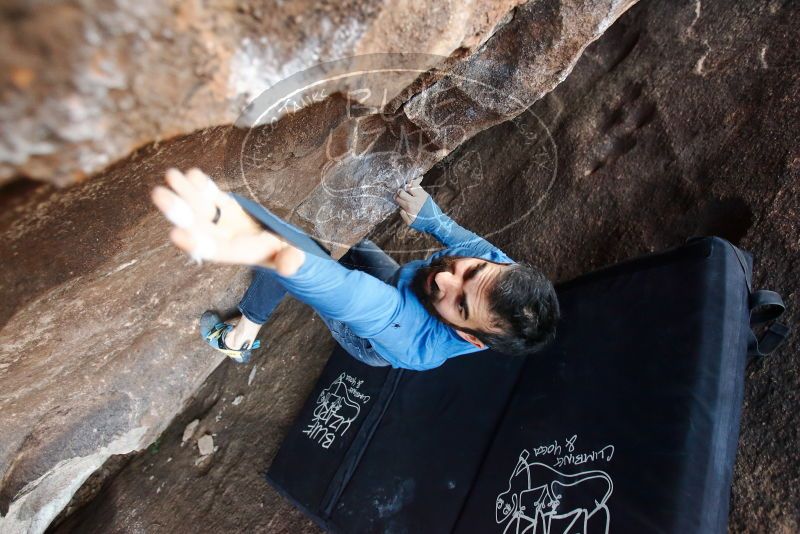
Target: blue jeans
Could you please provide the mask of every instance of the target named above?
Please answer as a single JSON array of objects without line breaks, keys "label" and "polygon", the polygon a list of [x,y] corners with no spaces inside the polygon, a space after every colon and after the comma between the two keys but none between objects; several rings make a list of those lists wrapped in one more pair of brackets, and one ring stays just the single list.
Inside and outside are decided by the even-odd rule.
[{"label": "blue jeans", "polygon": [[[287,292],[271,271],[266,269],[256,268],[253,272],[253,279],[240,302],[238,307],[243,316],[256,324],[264,324]],[[354,358],[368,365],[377,367],[391,365],[375,351],[367,339],[361,338],[352,332],[348,326],[340,321],[320,316],[336,341]]]}]

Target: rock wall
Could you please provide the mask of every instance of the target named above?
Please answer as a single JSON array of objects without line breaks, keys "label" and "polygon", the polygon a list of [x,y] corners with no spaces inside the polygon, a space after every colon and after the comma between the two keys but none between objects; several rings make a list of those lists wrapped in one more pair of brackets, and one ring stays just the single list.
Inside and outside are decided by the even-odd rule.
[{"label": "rock wall", "polygon": [[[456,219],[490,239],[515,258],[538,264],[552,277],[560,281],[638,255],[679,245],[692,235],[715,234],[734,241],[755,255],[755,285],[780,291],[789,306],[788,324],[797,324],[800,289],[800,150],[795,137],[800,128],[800,50],[795,44],[800,13],[798,2],[731,3],[727,0],[641,1],[588,48],[566,80],[513,121],[507,121],[475,136],[428,172],[424,184]],[[139,454],[82,510],[70,517],[57,532],[190,532],[199,521],[210,532],[316,533],[320,531],[261,478],[334,346],[329,334],[307,308],[288,301],[265,331],[267,346],[248,367],[221,364],[198,390],[183,413],[162,434],[158,446]],[[747,368],[745,401],[731,504],[730,533],[794,533],[800,531],[800,376],[800,336],[795,332],[778,353]],[[378,226],[370,236],[402,262],[419,258],[433,243],[408,230],[396,214]],[[211,434],[218,450],[199,465],[198,438]],[[241,289],[219,273],[217,295]],[[193,437],[183,443],[184,428],[194,419],[200,420]],[[545,126],[553,144],[538,134]]]},{"label": "rock wall", "polygon": [[433,3],[375,0],[363,2],[225,0],[211,3],[194,0],[114,0],[107,2],[94,0],[42,2],[10,0],[1,7],[0,70],[7,74],[0,83],[0,184],[19,175],[63,185],[71,184],[99,171],[143,144],[215,125],[234,123],[244,104],[284,78],[320,62],[364,53],[420,51],[441,56],[468,53],[492,32],[493,28],[520,0],[489,2],[454,0]]},{"label": "rock wall", "polygon": [[[326,187],[318,187],[297,209],[297,215],[312,226],[317,236],[335,246],[355,243],[370,227],[386,218],[395,208],[392,197],[397,188],[414,177],[425,173],[437,162],[479,132],[517,116],[562,81],[572,69],[586,46],[602,35],[606,28],[636,1],[628,0],[585,2],[562,2],[550,0],[528,2],[514,10],[510,19],[498,27],[492,36],[471,55],[448,68],[446,73],[411,95],[400,105],[401,113],[380,125],[370,125],[376,146],[354,158],[348,158],[342,168],[337,169],[339,188],[363,191],[363,178],[353,171],[357,168],[367,173],[370,187],[382,186],[382,194],[368,196],[357,194],[354,202],[342,204]],[[345,127],[365,129],[364,122],[374,120],[371,115],[348,123]],[[404,147],[410,153],[398,162],[397,156]],[[403,138],[408,131],[420,133],[420,137]],[[323,171],[322,182],[330,178]]]},{"label": "rock wall", "polygon": [[[194,267],[166,241],[166,224],[150,205],[147,194],[168,166],[199,166],[221,179],[223,187],[245,191],[342,249],[362,236],[394,209],[380,194],[339,202],[328,194],[330,141],[351,140],[363,125],[379,119],[384,129],[348,167],[365,185],[387,191],[413,174],[423,173],[458,145],[427,134],[408,146],[423,156],[399,173],[391,155],[405,126],[434,133],[454,120],[464,142],[482,129],[521,113],[529,104],[562,81],[582,53],[632,2],[535,0],[517,8],[511,3],[480,7],[471,3],[366,5],[300,10],[301,4],[261,13],[251,4],[205,7],[199,3],[14,4],[5,9],[7,49],[20,52],[2,57],[11,75],[2,109],[4,129],[1,135],[6,176],[22,174],[64,185],[113,161],[141,142],[219,122],[231,122],[241,101],[285,74],[328,55],[410,48],[444,56],[449,70],[498,87],[514,99],[511,105],[439,74],[416,80],[394,99],[390,121],[369,113],[355,120],[346,114],[348,98],[335,94],[279,118],[267,131],[271,153],[251,152],[255,180],[243,182],[230,153],[243,132],[236,126],[219,126],[144,147],[85,182],[62,191],[18,183],[21,193],[4,198],[0,219],[3,242],[0,277],[4,293],[0,306],[0,425],[7,430],[0,441],[0,526],[11,531],[42,531],[95,469],[111,456],[142,449],[158,437],[222,359],[197,340],[196,319],[205,308],[232,309],[247,280],[245,271],[224,267]],[[319,214],[349,211],[361,215],[336,224]],[[460,113],[440,116],[443,101]],[[454,100],[440,101],[440,94],[456,95]]]}]

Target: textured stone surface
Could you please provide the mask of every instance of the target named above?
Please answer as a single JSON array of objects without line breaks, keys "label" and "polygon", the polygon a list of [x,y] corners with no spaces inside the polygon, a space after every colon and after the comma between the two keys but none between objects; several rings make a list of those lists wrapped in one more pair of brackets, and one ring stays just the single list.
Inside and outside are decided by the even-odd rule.
[{"label": "textured stone surface", "polygon": [[[402,105],[397,115],[354,119],[340,125],[335,133],[345,139],[341,154],[326,160],[334,164],[323,169],[321,181],[329,187],[317,187],[297,210],[297,215],[308,222],[319,238],[334,247],[353,243],[373,225],[381,221],[394,210],[392,197],[397,188],[414,177],[425,173],[438,161],[479,132],[518,115],[534,102],[561,82],[571,70],[586,46],[599,37],[636,0],[578,1],[543,0],[529,2],[516,8],[476,52],[432,80]],[[368,150],[359,150],[352,145],[374,143]],[[349,196],[331,193],[331,189],[338,191],[353,191]]]},{"label": "textured stone surface", "polygon": [[213,438],[210,434],[205,434],[197,440],[197,444],[198,450],[201,456],[205,456],[214,453],[214,443]]},{"label": "textured stone surface", "polygon": [[196,0],[94,0],[42,2],[8,0],[0,8],[0,73],[9,73],[0,79],[0,184],[17,174],[61,185],[72,183],[100,170],[143,144],[215,125],[233,123],[246,102],[285,77],[323,61],[364,53],[417,51],[444,56],[473,49],[519,0],[426,2],[370,0],[365,2],[223,0],[215,3]]},{"label": "textured stone surface", "polygon": [[[148,192],[175,158],[185,165],[198,160],[215,169],[213,149],[208,160],[198,154],[198,146],[214,147],[208,139],[221,137],[212,131],[147,150],[90,183],[61,192],[44,185],[29,192],[20,205],[6,198],[2,212],[5,243],[0,253],[3,265],[15,265],[15,269],[3,269],[0,284],[5,288],[3,301],[2,354],[0,361],[0,425],[4,429],[0,441],[0,505],[7,521],[49,521],[58,510],[46,506],[49,500],[60,502],[70,491],[51,492],[56,480],[78,483],[93,470],[64,471],[65,466],[80,459],[95,458],[101,463],[109,456],[143,448],[156,439],[165,424],[222,359],[197,345],[195,307],[216,305],[210,290],[217,275],[237,286],[245,272],[193,268],[163,240],[165,226],[150,206]],[[38,505],[15,508],[23,494],[31,495]],[[115,450],[109,444],[128,436]],[[189,152],[181,158],[181,146]]]},{"label": "textured stone surface", "polygon": [[453,72],[437,82],[426,91],[414,96],[405,107],[406,114],[411,121],[428,131],[439,134],[432,140],[449,152],[480,131],[514,117],[551,90],[568,75],[584,48],[602,34],[635,0],[568,2],[547,0],[525,4],[514,10],[514,17],[495,32],[488,43],[467,59],[454,67]]},{"label": "textured stone surface", "polygon": [[[269,143],[248,151],[257,179],[245,182],[230,168],[230,142],[241,130],[224,125],[144,147],[92,179],[64,191],[22,183],[2,201],[0,262],[14,268],[0,270],[3,298],[0,303],[0,425],[5,429],[0,444],[0,525],[11,530],[43,530],[87,478],[112,455],[124,455],[153,443],[222,359],[197,340],[196,320],[208,307],[232,310],[247,281],[246,270],[215,266],[197,268],[166,242],[167,225],[150,205],[148,194],[168,166],[198,166],[220,179],[223,188],[251,194],[290,219],[346,248],[392,210],[385,200],[393,184],[428,168],[453,147],[427,149],[425,144],[409,144],[413,152],[435,155],[412,165],[390,159],[400,137],[397,128],[411,125],[398,100],[395,117],[377,141],[358,139],[359,128],[380,116],[355,121],[344,112],[348,99],[334,95],[283,117],[269,132]],[[3,140],[30,146],[28,125],[35,135],[81,126],[71,139],[51,139],[54,151],[21,161],[26,173],[65,184],[81,169],[90,170],[120,156],[141,140],[232,118],[228,92],[231,72],[244,76],[257,57],[273,54],[275,63],[290,57],[308,59],[293,43],[278,54],[271,47],[247,54],[247,64],[224,67],[243,31],[266,31],[252,20],[278,25],[275,18],[253,14],[249,6],[112,2],[107,4],[43,4],[11,6],[5,11],[8,49],[50,50],[48,60],[58,64],[46,77],[38,69],[22,76],[14,66],[25,54],[5,55],[16,89],[4,92]],[[313,50],[328,38],[327,54],[368,51],[391,44],[439,54],[458,49],[451,62],[469,61],[471,48],[510,53],[526,38],[536,43],[535,60],[495,72],[497,61],[483,68],[496,82],[507,75],[526,87],[554,87],[566,73],[549,67],[569,68],[586,45],[616,17],[628,2],[548,2],[558,15],[541,22],[550,30],[541,34],[531,18],[505,14],[512,4],[435,4],[427,10],[408,2],[384,8],[350,7],[360,15],[329,25],[330,10],[294,13],[291,23],[342,29],[362,15],[372,21],[354,42],[322,31],[317,37],[300,31],[301,26],[275,28],[273,47],[289,34],[307,36]],[[340,202],[321,193],[341,179],[340,190],[352,190],[351,176],[382,193]],[[331,141],[347,149],[365,142],[368,149],[355,159],[335,159],[331,166]],[[96,94],[97,81],[82,70],[87,53],[95,67],[115,81]],[[502,18],[501,27],[520,23],[517,42],[507,37],[493,42],[491,31]],[[32,105],[38,97],[58,108],[68,102],[76,117]],[[141,99],[134,111],[115,107],[131,90]],[[37,33],[57,13],[63,17],[57,32]],[[406,96],[435,89],[436,79],[422,80]],[[321,217],[325,210],[349,214],[343,225]],[[195,466],[207,472],[219,463],[214,453]],[[284,75],[264,60],[256,72]],[[236,88],[234,95],[245,94],[256,85]],[[381,38],[390,28],[395,32],[392,39]],[[91,23],[101,38],[86,32]],[[523,108],[502,111],[512,117]],[[13,133],[6,124],[22,123]],[[51,90],[43,95],[40,82]]]},{"label": "textured stone surface", "polygon": [[[494,234],[492,239],[514,257],[542,265],[549,274],[562,280],[626,258],[680,244],[690,235],[714,233],[735,241],[756,255],[756,286],[780,290],[790,307],[787,322],[796,325],[800,290],[800,155],[795,136],[800,127],[800,80],[797,73],[798,49],[794,45],[800,14],[797,4],[774,2],[733,6],[724,0],[643,3],[636,6],[587,51],[567,80],[520,118],[484,131],[431,171],[425,181],[442,204],[477,231]],[[267,331],[269,346],[244,368],[225,363],[214,372],[178,419],[163,433],[160,450],[139,454],[86,510],[71,517],[60,531],[189,532],[184,518],[199,518],[212,532],[319,532],[260,479],[328,355],[333,343],[309,311],[291,301],[280,312]],[[746,396],[733,491],[730,532],[735,533],[795,533],[800,527],[799,359],[800,339],[795,333],[778,354],[747,369]],[[179,446],[183,427],[194,418],[201,418],[201,432],[217,433],[220,449],[208,470],[194,467],[194,453]],[[522,133],[538,125],[537,116],[549,127],[557,148],[557,179],[548,190],[550,172]],[[390,250],[425,249],[431,241],[414,239],[395,216],[377,228],[373,237]],[[466,157],[481,164],[483,177],[476,188],[468,181],[453,181],[451,169]],[[498,232],[498,221],[518,220],[517,224]],[[242,393],[248,400],[235,408],[230,401]],[[395,255],[401,261],[420,256],[418,252]]]}]

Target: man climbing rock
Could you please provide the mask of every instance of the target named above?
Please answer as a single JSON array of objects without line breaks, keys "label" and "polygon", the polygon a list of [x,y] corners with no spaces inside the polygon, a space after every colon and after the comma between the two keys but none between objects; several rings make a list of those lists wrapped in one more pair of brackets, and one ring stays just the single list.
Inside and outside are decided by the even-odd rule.
[{"label": "man climbing rock", "polygon": [[255,266],[254,279],[238,306],[243,315],[236,321],[224,322],[213,312],[206,312],[201,319],[201,333],[209,344],[239,362],[248,362],[252,350],[260,345],[256,336],[285,291],[311,306],[325,322],[335,339],[355,358],[367,364],[422,370],[435,368],[448,359],[490,348],[506,354],[529,354],[539,350],[553,339],[560,310],[553,285],[537,268],[514,261],[484,239],[463,228],[445,215],[420,185],[422,178],[414,180],[394,196],[404,221],[414,229],[431,234],[446,247],[427,258],[400,266],[385,259],[370,273],[350,269],[330,259],[309,254],[264,229],[233,197],[221,191],[209,177],[195,168],[184,174],[173,168],[165,174],[169,188],[158,186],[153,192],[153,202],[176,227],[169,234],[174,244],[198,260]]}]

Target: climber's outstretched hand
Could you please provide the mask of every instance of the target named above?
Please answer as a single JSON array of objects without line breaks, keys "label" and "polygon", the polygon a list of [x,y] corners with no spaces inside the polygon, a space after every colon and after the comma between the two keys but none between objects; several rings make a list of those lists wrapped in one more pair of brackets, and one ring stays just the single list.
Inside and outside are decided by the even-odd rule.
[{"label": "climber's outstretched hand", "polygon": [[175,226],[170,233],[170,238],[174,244],[198,261],[207,260],[221,263],[264,266],[275,269],[284,276],[293,275],[304,261],[304,253],[265,230],[246,213],[233,198],[220,190],[211,178],[198,169],[191,169],[184,174],[176,169],[169,169],[166,174],[166,181],[169,187],[157,186],[152,193],[152,200],[159,209]]}]

